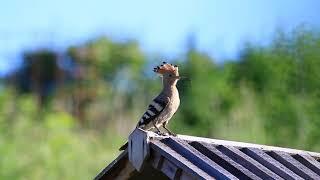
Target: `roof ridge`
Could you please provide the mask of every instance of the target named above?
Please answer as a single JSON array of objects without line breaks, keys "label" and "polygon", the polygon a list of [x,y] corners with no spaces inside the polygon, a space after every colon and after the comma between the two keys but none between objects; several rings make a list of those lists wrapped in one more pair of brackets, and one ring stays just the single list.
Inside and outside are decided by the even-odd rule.
[{"label": "roof ridge", "polygon": [[189,141],[198,141],[205,142],[218,145],[224,145],[228,146],[256,148],[269,151],[280,151],[292,154],[297,154],[306,153],[310,155],[315,157],[320,158],[320,153],[316,152],[309,151],[296,149],[291,148],[287,148],[274,146],[258,144],[241,142],[237,141],[226,140],[214,139],[201,137],[185,135],[179,135],[181,134],[177,135],[178,138]]}]

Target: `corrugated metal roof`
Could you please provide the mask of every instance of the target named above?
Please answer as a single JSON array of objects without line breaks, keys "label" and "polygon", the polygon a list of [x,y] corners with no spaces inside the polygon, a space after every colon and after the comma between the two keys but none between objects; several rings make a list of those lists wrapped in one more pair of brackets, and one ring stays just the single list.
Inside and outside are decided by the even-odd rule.
[{"label": "corrugated metal roof", "polygon": [[[147,133],[145,142],[140,146],[140,143],[134,141],[134,135],[129,141],[133,144],[129,145],[129,156],[135,156],[141,152],[137,150],[130,152],[133,146],[143,147],[146,143],[148,153],[142,157],[145,166],[151,166],[154,171],[159,171],[166,175],[169,179],[320,179],[320,153],[283,148],[236,142],[211,139],[179,135],[176,137],[167,136],[163,137]],[[113,172],[105,170],[104,175],[100,175],[98,179],[103,179]],[[130,158],[134,168],[136,158]],[[141,173],[144,173],[142,167]],[[142,133],[146,133],[140,130]]]}]

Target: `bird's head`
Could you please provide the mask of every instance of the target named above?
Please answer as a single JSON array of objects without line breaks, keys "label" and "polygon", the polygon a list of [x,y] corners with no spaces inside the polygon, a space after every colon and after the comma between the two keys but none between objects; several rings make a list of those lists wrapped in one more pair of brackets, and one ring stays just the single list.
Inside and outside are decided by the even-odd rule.
[{"label": "bird's head", "polygon": [[178,67],[177,65],[169,64],[165,62],[162,62],[164,63],[156,67],[152,70],[163,77],[163,81],[164,83],[173,84],[175,85],[178,80],[180,79]]},{"label": "bird's head", "polygon": [[178,67],[177,65],[169,64],[165,62],[162,62],[164,63],[160,65],[156,67],[155,67],[153,71],[162,76],[165,78],[172,79],[180,79]]}]

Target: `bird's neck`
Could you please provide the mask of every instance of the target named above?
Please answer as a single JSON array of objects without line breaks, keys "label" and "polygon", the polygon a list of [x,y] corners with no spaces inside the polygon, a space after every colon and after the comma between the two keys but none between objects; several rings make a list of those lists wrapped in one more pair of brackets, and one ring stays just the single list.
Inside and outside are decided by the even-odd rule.
[{"label": "bird's neck", "polygon": [[175,82],[167,83],[163,83],[163,92],[169,96],[173,96],[172,95],[177,93],[178,91],[176,86],[177,82],[178,81],[173,81]]}]

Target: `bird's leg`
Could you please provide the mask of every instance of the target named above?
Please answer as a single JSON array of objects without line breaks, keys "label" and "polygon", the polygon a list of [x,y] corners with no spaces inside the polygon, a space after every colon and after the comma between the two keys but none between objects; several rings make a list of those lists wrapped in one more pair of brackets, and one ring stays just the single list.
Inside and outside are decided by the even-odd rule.
[{"label": "bird's leg", "polygon": [[160,129],[156,126],[154,121],[152,121],[153,125],[157,131],[157,134],[159,135],[163,135],[165,134],[161,133]]},{"label": "bird's leg", "polygon": [[167,123],[165,121],[163,124],[163,128],[170,134],[168,135],[177,136],[176,134],[172,132],[167,128],[166,127]]}]

